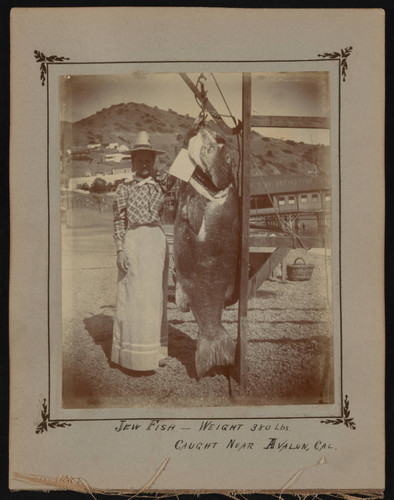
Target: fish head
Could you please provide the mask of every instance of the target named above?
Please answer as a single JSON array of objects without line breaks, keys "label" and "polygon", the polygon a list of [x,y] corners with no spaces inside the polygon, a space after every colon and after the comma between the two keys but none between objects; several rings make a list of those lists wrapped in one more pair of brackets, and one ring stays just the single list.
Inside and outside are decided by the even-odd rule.
[{"label": "fish head", "polygon": [[219,134],[203,126],[199,131],[202,143],[200,150],[201,169],[210,177],[214,185],[219,189],[223,189],[231,184],[233,179],[232,168],[232,162],[229,149],[224,138]]}]

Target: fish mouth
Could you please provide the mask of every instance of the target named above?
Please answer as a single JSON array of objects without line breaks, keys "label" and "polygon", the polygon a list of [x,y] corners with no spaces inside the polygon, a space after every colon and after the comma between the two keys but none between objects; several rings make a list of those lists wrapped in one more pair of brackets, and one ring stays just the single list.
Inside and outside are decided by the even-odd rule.
[{"label": "fish mouth", "polygon": [[222,190],[230,185],[232,181],[231,161],[227,161],[227,154],[226,150],[222,149],[226,144],[219,144],[215,151],[202,149],[200,154],[202,162],[202,169],[206,175],[210,178],[211,182],[215,185],[218,190]]},{"label": "fish mouth", "polygon": [[[189,154],[192,159],[200,168],[203,175],[200,179],[206,188],[210,185],[218,190],[221,190],[229,186],[232,182],[232,169],[231,158],[228,153],[228,149],[225,139],[219,134],[205,127],[201,127],[195,136],[192,137],[189,142]],[[202,177],[205,177],[206,182],[204,182]]]}]

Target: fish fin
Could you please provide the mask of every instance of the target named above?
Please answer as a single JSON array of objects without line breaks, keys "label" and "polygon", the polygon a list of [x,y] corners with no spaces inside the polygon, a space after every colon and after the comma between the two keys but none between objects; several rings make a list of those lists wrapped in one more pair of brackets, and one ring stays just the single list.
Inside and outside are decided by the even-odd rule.
[{"label": "fish fin", "polygon": [[178,308],[181,312],[189,312],[190,310],[188,297],[187,296],[178,280],[176,280],[175,291],[175,301]]},{"label": "fish fin", "polygon": [[202,222],[199,232],[196,238],[197,241],[201,242],[205,241],[206,234],[205,217],[204,215]]},{"label": "fish fin", "polygon": [[227,307],[234,304],[238,301],[239,297],[239,293],[238,289],[235,285],[235,283],[231,283],[227,288],[227,289],[225,293],[224,306]]},{"label": "fish fin", "polygon": [[217,327],[214,338],[209,338],[200,333],[197,343],[197,348],[195,358],[195,365],[198,378],[202,377],[205,374],[212,368],[218,366],[226,366],[234,364],[235,348],[235,343],[222,325]]},{"label": "fish fin", "polygon": [[204,203],[201,199],[201,197],[195,197],[189,201],[187,208],[187,218],[191,228],[193,232],[197,235],[200,231],[203,222],[204,210]]}]

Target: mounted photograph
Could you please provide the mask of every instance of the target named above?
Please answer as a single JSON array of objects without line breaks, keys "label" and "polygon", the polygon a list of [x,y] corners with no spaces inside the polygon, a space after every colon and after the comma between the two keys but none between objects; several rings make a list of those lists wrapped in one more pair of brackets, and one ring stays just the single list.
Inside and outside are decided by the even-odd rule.
[{"label": "mounted photograph", "polygon": [[[188,7],[84,7],[55,9],[18,8],[11,11],[10,202],[10,378],[9,489],[71,491],[93,495],[223,494],[232,497],[253,493],[276,495],[381,495],[385,484],[384,379],[384,110],[384,11],[371,9],[260,9]],[[179,27],[189,26],[186,41],[180,35]]]}]

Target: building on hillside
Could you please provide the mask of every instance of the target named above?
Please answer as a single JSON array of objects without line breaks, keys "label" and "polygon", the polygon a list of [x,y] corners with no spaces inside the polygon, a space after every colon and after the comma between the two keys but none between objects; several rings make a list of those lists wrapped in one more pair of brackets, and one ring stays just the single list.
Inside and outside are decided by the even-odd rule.
[{"label": "building on hillside", "polygon": [[125,145],[122,144],[122,145],[118,147],[118,151],[121,152],[125,152],[130,151],[130,148]]},{"label": "building on hillside", "polygon": [[116,142],[114,143],[112,143],[108,144],[107,149],[118,149],[118,143]]},{"label": "building on hillside", "polygon": [[319,175],[318,167],[314,164],[312,164],[311,169],[306,172],[307,176],[308,175],[316,176]]},{"label": "building on hillside", "polygon": [[133,172],[132,171],[131,167],[126,167],[122,168],[117,168],[112,170],[112,174],[129,173]]},{"label": "building on hillside", "polygon": [[319,225],[325,225],[331,218],[331,188],[327,178],[321,175],[286,175],[259,176],[251,177],[250,187],[251,201],[251,216],[258,216],[263,218],[267,222],[275,222],[277,219],[277,214],[282,215],[286,219],[291,217],[296,218],[299,222],[303,218],[315,218]]},{"label": "building on hillside", "polygon": [[69,183],[68,188],[69,190],[73,190],[84,184],[86,184],[90,187],[93,183],[95,177],[93,176],[85,176],[83,177],[74,177],[69,179]]},{"label": "building on hillside", "polygon": [[81,152],[72,152],[71,155],[71,161],[87,161],[90,163],[92,163],[92,158],[86,149],[85,151]]},{"label": "building on hillside", "polygon": [[[72,147],[67,150],[67,155],[68,154],[70,155],[72,159],[77,159],[78,157],[86,155],[88,152],[87,148],[84,146],[75,146],[77,147]],[[68,152],[69,150],[70,152],[69,154]]]},{"label": "building on hillside", "polygon": [[98,143],[96,144],[88,144],[87,147],[89,150],[97,150],[101,148],[102,146],[102,145]]},{"label": "building on hillside", "polygon": [[120,161],[130,159],[130,155],[127,155],[119,153],[115,153],[113,154],[109,154],[105,155],[105,161],[108,162],[114,162],[119,163]]},{"label": "building on hillside", "polygon": [[132,172],[126,172],[128,173],[122,172],[109,174],[105,174],[98,172],[91,176],[80,177],[76,177],[70,178],[69,183],[69,190],[73,190],[84,184],[86,184],[90,187],[93,183],[96,178],[99,177],[107,182],[107,184],[111,183],[116,185],[120,181],[124,180],[128,181],[132,179],[134,175]]}]

